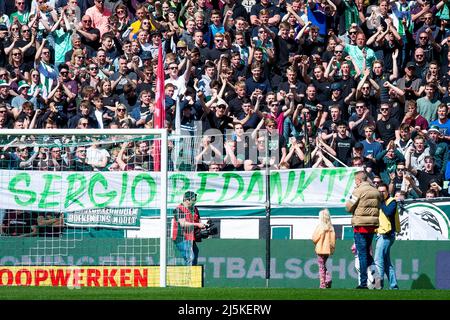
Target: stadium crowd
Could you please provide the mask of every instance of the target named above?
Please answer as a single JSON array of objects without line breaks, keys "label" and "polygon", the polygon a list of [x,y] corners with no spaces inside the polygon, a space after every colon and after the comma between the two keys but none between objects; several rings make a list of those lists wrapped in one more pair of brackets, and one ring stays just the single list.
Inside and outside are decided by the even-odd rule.
[{"label": "stadium crowd", "polygon": [[[450,38],[450,7],[446,0],[397,0],[170,0],[13,0],[0,2],[0,128],[80,129],[93,128],[153,128],[159,48],[162,47],[165,76],[165,124],[169,131],[204,137],[193,152],[198,170],[260,170],[269,165],[274,169],[364,166],[373,183],[384,182],[392,195],[398,193],[407,198],[447,196],[450,167],[448,160],[450,137],[449,104],[450,55],[448,42]],[[3,146],[0,156],[1,168],[53,170],[153,170],[155,146],[146,140],[135,144],[105,145],[100,140],[68,150],[57,145],[35,149],[29,146]],[[208,161],[207,153],[212,154],[216,160]],[[209,132],[218,132],[223,138]]]}]

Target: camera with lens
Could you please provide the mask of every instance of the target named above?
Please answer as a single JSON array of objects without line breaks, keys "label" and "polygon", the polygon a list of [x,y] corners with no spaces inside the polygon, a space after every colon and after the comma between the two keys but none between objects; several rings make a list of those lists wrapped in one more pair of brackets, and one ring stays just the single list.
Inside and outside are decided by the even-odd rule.
[{"label": "camera with lens", "polygon": [[199,242],[201,239],[205,239],[209,237],[210,236],[215,235],[219,232],[218,231],[217,227],[213,224],[211,220],[208,220],[206,224],[205,225],[205,229],[196,228],[194,232],[195,234],[195,241]]}]

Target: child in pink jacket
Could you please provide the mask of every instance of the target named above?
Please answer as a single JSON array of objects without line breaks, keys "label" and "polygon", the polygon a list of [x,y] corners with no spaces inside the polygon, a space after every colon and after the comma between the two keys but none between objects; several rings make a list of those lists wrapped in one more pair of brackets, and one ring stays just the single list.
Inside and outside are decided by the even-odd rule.
[{"label": "child in pink jacket", "polygon": [[312,240],[315,245],[315,251],[317,255],[318,262],[319,268],[320,284],[320,288],[331,288],[331,277],[327,270],[326,266],[326,262],[329,256],[333,254],[335,249],[336,239],[334,228],[331,222],[330,214],[328,209],[324,209],[319,212],[319,223],[316,228],[312,236]]}]

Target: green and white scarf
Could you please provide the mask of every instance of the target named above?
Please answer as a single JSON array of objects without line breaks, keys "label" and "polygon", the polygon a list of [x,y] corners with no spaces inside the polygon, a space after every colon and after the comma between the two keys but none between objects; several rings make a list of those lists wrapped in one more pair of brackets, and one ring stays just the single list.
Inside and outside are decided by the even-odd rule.
[{"label": "green and white scarf", "polygon": [[352,23],[355,23],[359,25],[359,20],[360,22],[358,10],[356,5],[353,1],[351,4],[348,1],[344,0],[343,2],[345,6],[344,13],[345,23],[345,27],[348,31]]}]

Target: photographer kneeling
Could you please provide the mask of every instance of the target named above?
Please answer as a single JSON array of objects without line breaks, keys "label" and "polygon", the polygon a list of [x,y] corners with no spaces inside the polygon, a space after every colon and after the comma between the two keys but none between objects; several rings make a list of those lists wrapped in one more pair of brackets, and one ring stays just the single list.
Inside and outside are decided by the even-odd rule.
[{"label": "photographer kneeling", "polygon": [[191,191],[187,191],[184,195],[183,202],[174,209],[174,217],[172,223],[172,238],[174,241],[177,248],[181,253],[185,263],[185,265],[197,265],[199,251],[196,242],[201,241],[201,237],[196,238],[195,234],[202,230],[206,229],[206,225],[200,222],[200,216],[198,210],[195,206],[197,195]]}]

